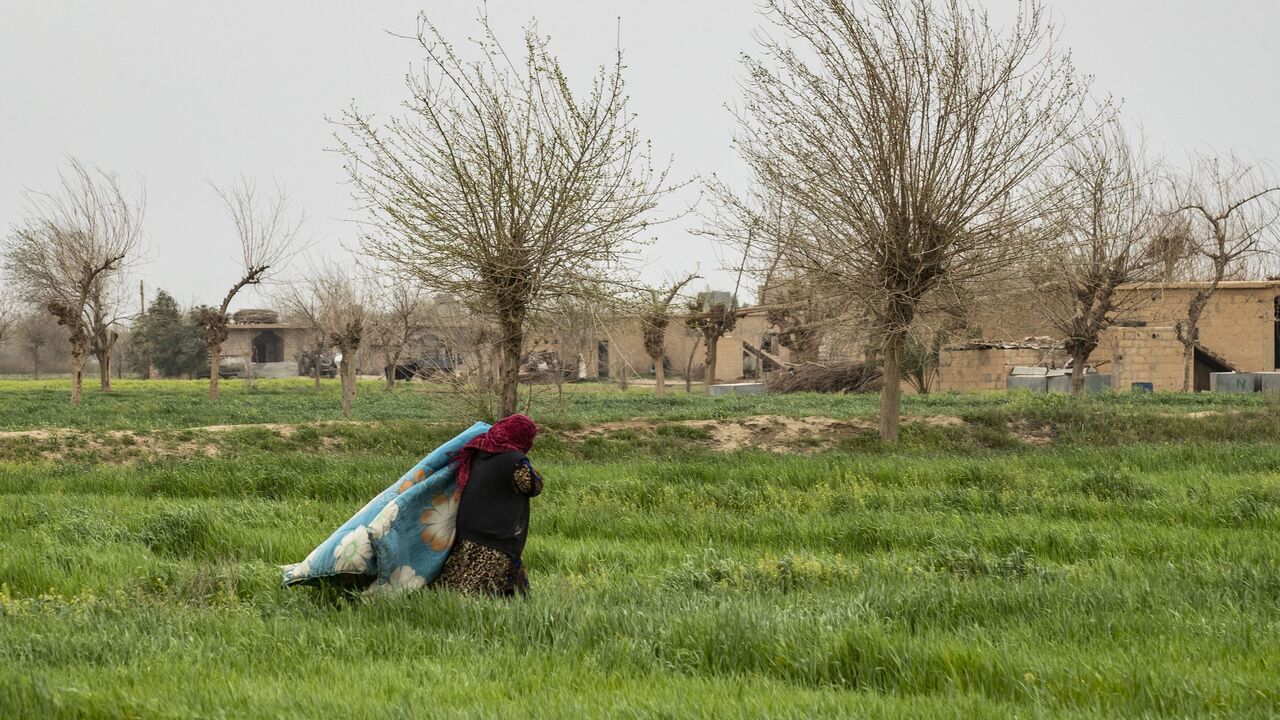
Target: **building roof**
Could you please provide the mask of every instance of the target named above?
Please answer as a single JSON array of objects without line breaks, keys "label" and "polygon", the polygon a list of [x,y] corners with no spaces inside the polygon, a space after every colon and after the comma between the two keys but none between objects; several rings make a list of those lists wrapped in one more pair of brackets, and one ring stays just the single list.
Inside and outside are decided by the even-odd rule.
[{"label": "building roof", "polygon": [[[1268,279],[1266,280],[1226,280],[1221,282],[1218,287],[1219,291],[1226,290],[1273,289],[1280,289],[1280,279]],[[1199,289],[1207,287],[1211,284],[1206,281],[1195,281],[1191,282],[1151,283],[1137,283],[1121,285],[1119,289],[1140,289],[1159,290],[1182,289]]]},{"label": "building roof", "polygon": [[1061,347],[1061,342],[1050,337],[1029,337],[1019,341],[972,340],[948,345],[942,349],[951,351],[972,350],[986,350],[995,349],[1008,350],[1023,349],[1046,350],[1055,349]]},{"label": "building roof", "polygon": [[276,323],[233,323],[227,325],[229,331],[244,330],[268,330],[272,329],[295,330],[303,330],[308,329],[306,325],[299,323],[278,322]]}]

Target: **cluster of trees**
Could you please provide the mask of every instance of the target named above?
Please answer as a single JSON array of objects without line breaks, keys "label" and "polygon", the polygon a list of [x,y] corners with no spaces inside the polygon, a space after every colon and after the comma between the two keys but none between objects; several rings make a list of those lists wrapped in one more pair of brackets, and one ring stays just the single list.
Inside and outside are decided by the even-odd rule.
[{"label": "cluster of trees", "polygon": [[150,379],[155,373],[163,377],[177,378],[190,377],[208,361],[203,331],[198,320],[199,309],[183,310],[170,294],[161,289],[148,307],[133,321],[127,342],[125,358],[130,370]]},{"label": "cluster of trees", "polygon": [[[751,174],[747,189],[711,182],[711,236],[742,249],[743,271],[757,275],[771,320],[799,359],[815,359],[823,334],[844,329],[860,337],[885,376],[880,409],[880,436],[897,441],[901,382],[929,387],[931,358],[947,333],[964,332],[968,308],[1015,288],[1042,296],[1035,304],[1065,340],[1081,387],[1085,362],[1105,329],[1123,318],[1132,295],[1117,291],[1123,284],[1203,279],[1177,330],[1186,347],[1188,387],[1202,312],[1221,283],[1272,250],[1280,187],[1258,165],[1233,157],[1198,155],[1183,172],[1152,159],[1059,45],[1043,0],[1020,0],[1014,24],[1000,29],[970,0],[764,0],[761,47],[745,59],[734,142]],[[383,357],[389,383],[431,294],[460,303],[496,352],[497,415],[516,411],[522,351],[530,324],[569,307],[613,302],[626,293],[659,369],[678,298],[692,278],[664,287],[640,288],[631,276],[637,251],[662,199],[678,187],[652,158],[628,107],[621,53],[579,89],[537,31],[526,30],[523,59],[508,55],[482,17],[477,60],[466,60],[423,15],[416,35],[424,63],[407,77],[406,113],[380,121],[353,105],[340,118],[336,144],[362,217],[361,264],[376,268],[395,290],[362,279],[352,266],[327,265],[288,285],[281,301],[314,331],[314,344],[341,352],[344,413],[355,395],[354,357],[363,347]],[[113,177],[73,163],[60,194],[34,196],[31,220],[12,234],[4,252],[6,268],[22,287],[69,330],[77,399],[85,354],[110,353],[118,321],[110,300],[136,248],[142,203],[127,198]],[[275,277],[299,248],[299,226],[284,192],[264,195],[246,181],[219,191],[243,251],[242,272],[220,304],[186,315],[158,299],[138,328],[136,346],[163,372],[193,363],[192,323],[200,327],[211,370],[211,398],[217,399],[217,363],[228,332],[228,308],[241,289]],[[735,302],[691,301],[680,319],[705,342],[707,373],[714,378],[716,342],[742,315]],[[161,360],[157,343],[181,336],[171,358]]]},{"label": "cluster of trees", "polygon": [[[1202,311],[1222,280],[1273,248],[1278,187],[1261,168],[1237,158],[1200,155],[1183,173],[1154,161],[1129,136],[1110,102],[1093,97],[1089,84],[1059,47],[1042,1],[1023,0],[1016,22],[1005,31],[996,30],[981,9],[963,0],[872,0],[858,4],[837,0],[768,0],[764,12],[779,32],[766,35],[761,55],[749,57],[736,143],[752,172],[752,189],[742,198],[719,188],[723,234],[736,238],[767,275],[781,271],[850,302],[847,313],[819,313],[819,323],[841,316],[871,329],[869,341],[885,374],[879,429],[883,438],[896,441],[903,362],[931,351],[939,330],[963,326],[964,307],[975,299],[996,300],[1001,292],[1030,289],[1042,297],[1026,309],[1045,312],[1073,359],[1075,389],[1081,389],[1085,362],[1103,330],[1120,320],[1137,294],[1118,292],[1119,286],[1175,278],[1204,280],[1178,328],[1186,348],[1187,390]],[[778,320],[806,307],[790,302]]]}]

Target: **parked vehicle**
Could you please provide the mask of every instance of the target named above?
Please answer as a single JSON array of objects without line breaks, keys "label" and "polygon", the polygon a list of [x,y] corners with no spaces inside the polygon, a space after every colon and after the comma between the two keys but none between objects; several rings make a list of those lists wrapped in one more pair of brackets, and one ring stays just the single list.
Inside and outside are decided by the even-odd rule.
[{"label": "parked vehicle", "polygon": [[298,371],[300,376],[311,377],[315,374],[315,366],[318,357],[320,376],[326,378],[335,378],[337,374],[337,363],[333,354],[325,352],[305,351],[300,354]]},{"label": "parked vehicle", "polygon": [[441,375],[450,375],[454,373],[457,367],[457,362],[453,355],[448,353],[440,353],[431,355],[425,355],[398,363],[394,371],[396,380],[411,380],[415,378],[428,378]]},{"label": "parked vehicle", "polygon": [[[225,357],[220,359],[219,368],[219,379],[242,378],[247,374],[244,362],[241,358],[235,357]],[[207,379],[211,376],[209,363],[205,362],[200,368],[196,370],[195,375],[196,379]]]}]

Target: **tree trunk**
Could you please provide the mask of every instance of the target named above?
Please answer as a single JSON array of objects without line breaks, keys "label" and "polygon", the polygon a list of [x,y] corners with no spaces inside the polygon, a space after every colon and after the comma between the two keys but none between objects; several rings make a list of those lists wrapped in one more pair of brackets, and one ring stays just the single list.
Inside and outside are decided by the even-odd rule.
[{"label": "tree trunk", "polygon": [[1072,354],[1072,374],[1071,378],[1072,390],[1072,395],[1078,397],[1082,395],[1084,390],[1086,371],[1085,365],[1087,361],[1089,353],[1085,352],[1081,349],[1077,349]]},{"label": "tree trunk", "polygon": [[354,363],[351,358],[351,354],[347,349],[343,349],[340,364],[340,370],[342,393],[342,413],[344,418],[351,419],[351,407],[355,392],[355,370]]},{"label": "tree trunk", "polygon": [[389,364],[384,367],[384,378],[386,382],[386,386],[388,390],[393,390],[396,384],[395,375],[395,364]]},{"label": "tree trunk", "polygon": [[697,351],[698,347],[701,342],[701,336],[695,338],[695,342],[691,350],[686,367],[685,380],[685,384],[686,394],[691,394],[692,390],[692,364]]},{"label": "tree trunk", "polygon": [[74,406],[80,404],[82,397],[83,376],[86,356],[86,351],[83,345],[78,344],[73,341],[72,346],[72,359],[71,370],[73,386],[72,389],[71,404]]},{"label": "tree trunk", "polygon": [[209,345],[210,359],[210,401],[217,401],[219,397],[218,392],[219,384],[219,375],[221,355],[221,343]]},{"label": "tree trunk", "polygon": [[317,351],[313,364],[314,389],[318,392],[321,388],[321,375],[319,361],[319,351]]},{"label": "tree trunk", "polygon": [[1186,339],[1183,343],[1183,363],[1184,367],[1183,392],[1193,392],[1194,386],[1195,342]]},{"label": "tree trunk", "polygon": [[879,414],[879,435],[884,442],[896,444],[899,440],[899,431],[903,348],[905,343],[905,331],[890,331],[885,339],[882,362],[883,387],[881,392]]},{"label": "tree trunk", "polygon": [[522,323],[507,320],[503,325],[499,378],[499,419],[515,414],[518,408],[518,392],[519,370],[523,340]]},{"label": "tree trunk", "polygon": [[709,394],[714,383],[716,375],[718,343],[718,337],[713,339],[707,339],[706,356],[705,392]]},{"label": "tree trunk", "polygon": [[1218,269],[1215,281],[1208,291],[1199,290],[1189,303],[1185,322],[1178,323],[1178,338],[1182,341],[1184,348],[1184,373],[1183,392],[1191,392],[1195,390],[1194,383],[1194,377],[1195,349],[1199,341],[1199,322],[1206,306],[1212,294],[1223,275],[1222,271]]},{"label": "tree trunk", "polygon": [[665,380],[664,357],[655,359],[655,392],[657,396],[661,396],[665,395]]},{"label": "tree trunk", "polygon": [[94,354],[99,364],[100,386],[100,390],[104,392],[111,392],[112,387],[110,349],[104,352],[100,351]]},{"label": "tree trunk", "polygon": [[40,380],[40,353],[38,347],[32,347],[32,374],[34,380]]}]

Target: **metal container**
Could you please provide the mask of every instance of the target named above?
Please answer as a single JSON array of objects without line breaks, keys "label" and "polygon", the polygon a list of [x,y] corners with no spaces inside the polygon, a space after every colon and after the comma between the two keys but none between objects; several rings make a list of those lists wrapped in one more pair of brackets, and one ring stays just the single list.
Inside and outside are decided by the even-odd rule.
[{"label": "metal container", "polygon": [[729,384],[719,384],[710,386],[709,394],[713,396],[728,395],[752,395],[763,394],[767,391],[764,383],[731,383]]},{"label": "metal container", "polygon": [[1225,393],[1251,393],[1257,391],[1257,379],[1254,373],[1221,372],[1210,374],[1210,391]]},{"label": "metal container", "polygon": [[1280,392],[1280,372],[1261,372],[1254,373],[1257,383],[1257,389],[1261,392]]},{"label": "metal container", "polygon": [[1048,391],[1046,376],[1041,375],[1011,375],[1006,378],[1008,390],[1024,390],[1034,392],[1043,393]]}]

